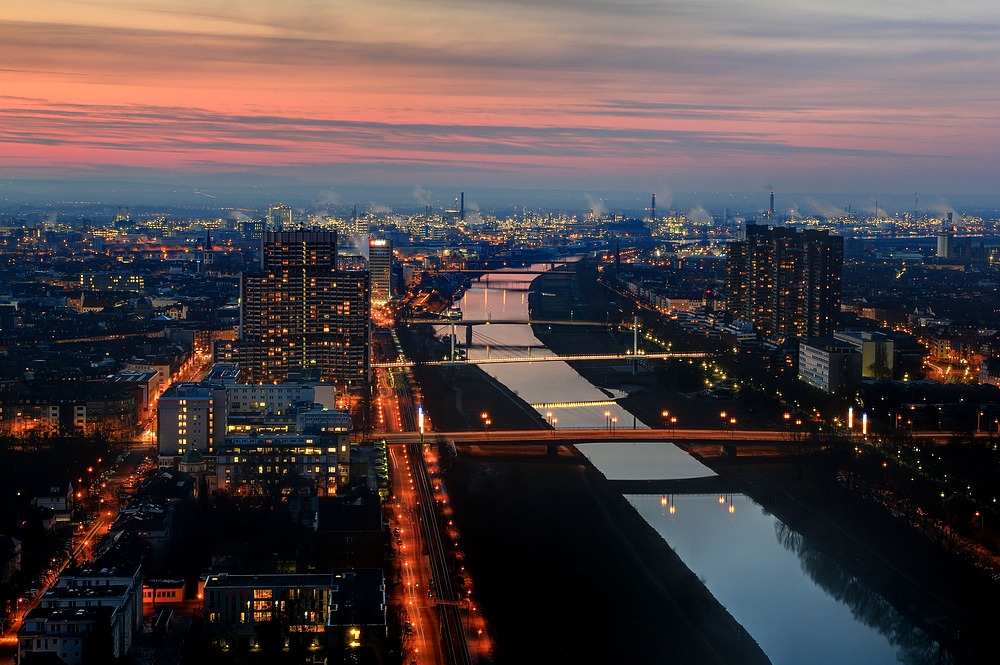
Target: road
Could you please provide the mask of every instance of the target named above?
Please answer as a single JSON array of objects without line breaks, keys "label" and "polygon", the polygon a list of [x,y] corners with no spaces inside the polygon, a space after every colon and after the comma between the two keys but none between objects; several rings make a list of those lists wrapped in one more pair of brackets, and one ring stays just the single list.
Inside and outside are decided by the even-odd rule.
[{"label": "road", "polygon": [[[131,443],[130,448],[131,452],[114,468],[114,472],[102,486],[97,496],[99,508],[93,521],[84,528],[73,533],[71,556],[59,561],[50,583],[39,588],[39,593],[27,603],[19,603],[16,611],[12,616],[10,627],[0,636],[0,665],[13,665],[16,661],[17,631],[25,614],[39,605],[41,598],[47,588],[53,585],[61,572],[73,561],[81,565],[93,560],[95,547],[103,536],[107,534],[122,507],[117,500],[119,489],[129,479],[147,454],[156,455],[155,416],[151,415],[142,425],[138,440]],[[176,374],[171,383],[201,380],[211,367],[211,354],[193,354]],[[150,401],[152,405],[167,387],[163,387]]]},{"label": "road", "polygon": [[417,498],[417,513],[427,553],[429,571],[435,584],[428,592],[436,600],[437,616],[441,637],[441,648],[447,665],[470,665],[472,661],[459,608],[459,599],[454,586],[454,562],[449,556],[445,546],[437,508],[437,492],[441,486],[432,482],[425,457],[424,446],[414,443],[407,446],[407,455],[410,462],[410,472]]},{"label": "road", "polygon": [[120,509],[117,499],[118,492],[125,484],[136,480],[136,470],[145,457],[146,451],[136,450],[126,455],[121,462],[114,466],[114,472],[102,486],[96,496],[99,509],[93,522],[73,534],[72,539],[73,547],[71,556],[61,560],[50,578],[51,582],[39,587],[39,593],[27,603],[19,603],[17,611],[13,614],[10,627],[0,636],[0,665],[14,665],[16,659],[17,631],[21,627],[23,617],[31,610],[38,606],[45,591],[53,585],[61,572],[73,561],[82,566],[92,561],[96,552],[95,548],[102,537],[106,535],[117,516]]},{"label": "road", "polygon": [[434,602],[427,595],[433,575],[430,569],[428,557],[423,555],[424,545],[419,516],[419,500],[406,447],[400,444],[388,447],[392,467],[395,493],[393,507],[394,531],[399,559],[401,602],[406,614],[402,618],[404,625],[410,625],[412,654],[409,658],[417,663],[444,663],[440,635],[434,610]]},{"label": "road", "polygon": [[[560,445],[604,441],[618,441],[622,442],[651,441],[698,442],[711,441],[738,447],[764,444],[783,447],[801,445],[800,441],[793,440],[792,432],[773,429],[764,430],[692,429],[669,428],[665,429],[598,429],[572,429],[490,430],[488,439],[482,431],[428,432],[422,437],[427,440],[432,439],[451,440],[458,444],[467,443],[483,446],[515,444],[541,446]],[[408,431],[382,434],[391,443],[406,443],[419,442],[422,436],[419,432]],[[951,436],[950,432],[924,432],[912,434],[915,439],[939,443],[947,442]]]}]

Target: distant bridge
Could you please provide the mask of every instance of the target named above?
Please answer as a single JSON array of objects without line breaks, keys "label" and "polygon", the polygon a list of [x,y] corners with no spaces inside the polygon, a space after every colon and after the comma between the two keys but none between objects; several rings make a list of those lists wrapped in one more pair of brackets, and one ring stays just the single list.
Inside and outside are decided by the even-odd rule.
[{"label": "distant bridge", "polygon": [[566,408],[596,406],[607,406],[617,404],[617,401],[613,399],[607,400],[582,401],[568,402],[540,403],[529,405],[535,409]]},{"label": "distant bridge", "polygon": [[[793,443],[789,432],[773,430],[681,429],[670,428],[642,429],[608,428],[590,429],[542,429],[520,430],[471,430],[444,432],[424,432],[423,437],[425,442],[437,440],[451,440],[460,445],[496,446],[517,445],[533,446],[574,445],[609,441],[627,443],[647,441],[693,442],[714,441],[728,445],[760,445],[764,444],[787,445]],[[376,433],[378,438],[384,438],[390,443],[410,443],[421,440],[420,432]]]},{"label": "distant bridge", "polygon": [[[507,267],[502,268],[486,269],[430,269],[419,272],[459,273],[464,274],[494,275],[499,274],[513,275],[520,274],[540,275],[547,274],[564,275],[569,276],[575,274],[570,271],[560,271],[552,269],[538,269]],[[574,265],[577,261],[538,261],[533,265],[542,264],[552,266],[563,266]]]},{"label": "distant bridge", "polygon": [[694,353],[652,353],[635,355],[629,354],[560,355],[515,357],[501,358],[444,360],[438,361],[416,361],[406,360],[390,362],[371,363],[372,368],[398,368],[418,366],[445,366],[478,365],[508,363],[522,363],[564,361],[602,361],[611,360],[634,361],[675,358],[702,358],[714,355],[702,352]]},{"label": "distant bridge", "polygon": [[[570,429],[499,430],[428,431],[422,435],[418,432],[375,433],[376,438],[384,438],[390,443],[405,443],[443,441],[451,440],[457,445],[494,446],[535,446],[546,447],[604,442],[633,443],[647,441],[664,441],[697,445],[723,445],[736,448],[789,448],[793,451],[810,443],[793,439],[795,432],[778,429],[753,430],[656,428],[641,429],[615,428]],[[936,443],[948,443],[952,432],[922,432],[912,435],[918,440]],[[863,441],[864,437],[856,437],[858,441]]]},{"label": "distant bridge", "polygon": [[518,320],[496,319],[458,319],[442,318],[440,319],[409,319],[406,323],[413,324],[446,325],[462,326],[475,325],[498,325],[507,324],[532,325],[604,326],[620,324],[610,324],[606,322],[592,321],[554,320],[538,320],[534,319]]}]

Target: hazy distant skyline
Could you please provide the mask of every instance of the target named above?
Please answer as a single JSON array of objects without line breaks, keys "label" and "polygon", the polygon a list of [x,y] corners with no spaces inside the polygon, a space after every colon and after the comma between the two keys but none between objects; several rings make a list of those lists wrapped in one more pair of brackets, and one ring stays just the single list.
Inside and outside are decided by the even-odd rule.
[{"label": "hazy distant skyline", "polygon": [[666,208],[674,191],[783,191],[962,195],[998,193],[1000,42],[1000,8],[993,2],[745,0],[487,0],[379,0],[368,2],[165,0],[6,0],[0,27],[0,178],[172,183],[194,188],[201,177],[232,173],[246,188],[293,182],[328,184],[331,192],[348,185],[443,188],[514,188],[657,192]]}]

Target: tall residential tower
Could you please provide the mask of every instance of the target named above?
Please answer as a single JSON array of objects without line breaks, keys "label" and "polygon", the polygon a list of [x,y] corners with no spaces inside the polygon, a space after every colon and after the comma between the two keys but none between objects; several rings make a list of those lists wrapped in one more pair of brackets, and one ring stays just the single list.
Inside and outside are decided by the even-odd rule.
[{"label": "tall residential tower", "polygon": [[843,238],[818,230],[797,231],[793,228],[770,228],[764,225],[747,224],[744,239],[730,243],[727,253],[728,308],[735,317],[751,322],[760,336],[780,335],[808,338],[832,335],[840,311],[841,275],[843,260]]},{"label": "tall residential tower", "polygon": [[241,275],[241,316],[240,339],[216,344],[216,362],[238,362],[251,381],[284,381],[290,373],[317,372],[321,381],[333,381],[344,386],[360,385],[367,381],[369,369],[369,326],[370,312],[369,273],[365,271],[338,271],[336,265],[336,233],[324,231],[297,231],[293,232],[264,232],[260,270]]}]

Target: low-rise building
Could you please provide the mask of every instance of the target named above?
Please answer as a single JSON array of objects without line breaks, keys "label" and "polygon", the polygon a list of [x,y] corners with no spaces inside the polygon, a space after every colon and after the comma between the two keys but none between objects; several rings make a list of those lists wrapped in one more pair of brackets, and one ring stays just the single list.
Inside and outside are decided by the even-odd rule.
[{"label": "low-rise building", "polygon": [[151,609],[160,605],[178,605],[184,602],[187,588],[186,581],[182,579],[149,579],[144,582],[143,589],[143,604]]},{"label": "low-rise building", "polygon": [[807,342],[802,340],[799,344],[798,365],[799,378],[805,382],[830,394],[842,394],[860,382],[862,355],[853,344],[831,338],[813,338]]},{"label": "low-rise building", "polygon": [[17,657],[19,664],[28,653],[48,652],[56,655],[69,665],[80,665],[95,629],[103,633],[101,639],[110,640],[110,651],[114,657],[122,657],[126,654],[134,636],[142,625],[141,575],[139,566],[131,565],[104,566],[100,557],[90,567],[67,569],[59,578],[55,586],[44,593],[38,607],[28,612],[17,635],[18,645]]},{"label": "low-rise building", "polygon": [[296,475],[308,478],[315,485],[317,495],[335,494],[338,480],[338,463],[349,469],[350,454],[348,441],[339,442],[338,438],[348,439],[346,434],[340,437],[333,438],[302,434],[273,434],[269,435],[227,436],[217,452],[216,466],[217,486],[221,489],[234,489],[240,485],[271,486],[279,485],[283,482],[282,477]]},{"label": "low-rise building", "polygon": [[327,648],[331,650],[339,648],[351,649],[371,645],[387,634],[387,603],[384,571],[380,569],[337,570],[333,574],[333,587],[330,592],[326,628]]},{"label": "low-rise building", "polygon": [[893,378],[895,362],[894,341],[886,334],[873,331],[857,330],[859,331],[843,331],[834,333],[835,339],[852,345],[861,355],[862,377],[883,380],[888,380]]},{"label": "low-rise building", "polygon": [[220,645],[231,648],[253,648],[257,646],[258,626],[264,623],[275,624],[286,638],[298,637],[316,646],[355,648],[373,643],[375,635],[384,636],[386,629],[386,600],[384,571],[380,569],[359,569],[355,570],[335,570],[330,574],[229,575],[225,573],[209,576],[204,585],[203,613],[209,638]]},{"label": "low-rise building", "polygon": [[73,485],[69,480],[58,483],[51,483],[43,485],[37,489],[32,500],[33,505],[44,508],[49,508],[55,511],[60,521],[68,521],[75,506]]},{"label": "low-rise building", "polygon": [[236,648],[252,648],[256,646],[257,628],[262,623],[277,622],[285,634],[293,633],[319,640],[324,635],[330,593],[333,589],[332,576],[328,574],[231,575],[223,573],[209,576],[203,588],[203,613],[209,638],[225,647]]},{"label": "low-rise building", "polygon": [[993,358],[984,361],[980,367],[979,376],[979,383],[1000,386],[1000,358]]},{"label": "low-rise building", "polygon": [[108,379],[108,383],[118,383],[124,385],[129,389],[134,390],[139,400],[139,419],[144,422],[150,414],[151,409],[155,408],[154,401],[161,385],[161,381],[157,372],[153,371],[142,371],[125,369]]}]

